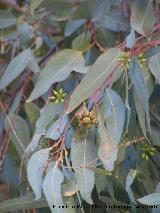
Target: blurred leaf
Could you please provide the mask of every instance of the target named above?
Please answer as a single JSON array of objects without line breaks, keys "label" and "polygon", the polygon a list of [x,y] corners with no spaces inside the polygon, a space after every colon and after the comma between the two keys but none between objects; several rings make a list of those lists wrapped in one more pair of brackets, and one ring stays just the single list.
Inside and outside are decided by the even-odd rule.
[{"label": "blurred leaf", "polygon": [[7,117],[6,115],[5,124],[5,128],[11,138],[11,139],[15,146],[18,153],[21,158],[23,157],[25,151],[25,147],[26,147],[30,139],[30,134],[27,123],[26,122],[23,118],[18,115],[17,115],[14,113],[10,113]]},{"label": "blurred leaf", "polygon": [[86,51],[94,45],[90,43],[90,36],[85,33],[84,33],[80,35],[74,39],[72,43],[72,47],[74,50],[78,50],[84,52]]},{"label": "blurred leaf", "polygon": [[30,6],[31,14],[34,15],[34,11],[41,5],[44,0],[31,0]]},{"label": "blurred leaf", "polygon": [[40,115],[40,110],[37,105],[36,105],[33,103],[25,103],[25,111],[31,124],[34,125],[35,125],[36,122]]},{"label": "blurred leaf", "polygon": [[128,17],[127,17],[116,7],[111,7],[107,12],[103,19],[102,19],[97,23],[101,26],[107,29],[115,32],[122,31],[122,32],[129,31],[130,29],[129,23],[128,21]]},{"label": "blurred leaf", "polygon": [[39,146],[39,142],[42,134],[41,133],[37,133],[35,132],[32,138],[32,139],[26,149],[25,152],[26,157],[30,157],[28,156],[30,155],[34,152],[38,150]]},{"label": "blurred leaf", "polygon": [[10,11],[6,10],[0,10],[0,29],[7,28],[12,26],[16,24],[16,18],[12,15]]},{"label": "blurred leaf", "polygon": [[49,148],[45,149],[43,149],[34,153],[31,157],[28,163],[27,168],[27,174],[28,180],[35,194],[35,199],[37,200],[41,198],[42,193],[42,189],[43,173],[45,171],[47,164],[47,162],[49,158]]},{"label": "blurred leaf", "polygon": [[72,141],[71,148],[71,155],[72,165],[74,169],[76,178],[76,182],[77,182],[80,193],[82,197],[87,203],[92,204],[92,200],[91,195],[94,185],[95,181],[95,176],[94,171],[89,170],[91,169],[86,168],[87,164],[91,165],[90,166],[94,165],[94,161],[93,163],[91,163],[96,157],[96,148],[93,141],[87,136],[86,138],[79,140]]},{"label": "blurred leaf", "polygon": [[136,59],[134,59],[130,65],[129,71],[129,75],[131,80],[133,84],[137,94],[142,106],[145,113],[146,121],[149,133],[151,134],[150,119],[149,110],[148,98],[149,99],[147,88],[147,87],[143,72],[145,72],[145,70],[141,69]]},{"label": "blurred leaf", "polygon": [[[68,113],[73,111],[80,103],[87,99],[95,93],[96,91],[107,78],[118,66],[118,59],[120,55],[120,50],[116,48],[112,48],[107,51],[99,56],[95,63],[89,69],[86,75],[82,80],[79,85],[74,91],[71,97],[68,108]],[[118,71],[115,73],[118,73],[119,69]]]},{"label": "blurred leaf", "polygon": [[[52,84],[56,82],[60,82],[66,79],[72,71],[76,71],[78,66],[78,68],[84,67],[85,63],[84,59],[81,53],[81,52],[69,49],[66,49],[59,52],[55,55],[51,57],[44,69],[42,71],[40,75],[40,77],[31,95],[28,100],[29,101],[31,101],[40,96],[44,94],[49,89]],[[77,71],[80,72],[80,70]]]},{"label": "blurred leaf", "polygon": [[155,55],[150,58],[149,57],[148,65],[151,72],[155,78],[158,83],[160,84],[160,54],[159,53]]},{"label": "blurred leaf", "polygon": [[45,134],[47,138],[52,138],[50,139],[55,140],[59,139],[62,134],[63,133],[66,126],[69,121],[68,117],[66,115],[64,116],[63,116],[58,119],[47,129]]},{"label": "blurred leaf", "polygon": [[32,193],[27,194],[29,195],[25,195],[20,197],[7,200],[0,203],[0,212],[6,213],[5,212],[20,210],[26,208],[38,208],[47,207],[47,203],[45,199],[43,198],[39,199],[41,200],[35,201],[35,198],[33,193]]},{"label": "blurred leaf", "polygon": [[[64,209],[63,208],[59,208],[59,206],[64,206],[62,198],[61,189],[61,185],[64,179],[64,176],[60,169],[58,167],[56,163],[54,163],[53,168],[49,170],[45,177],[43,183],[42,188],[43,186],[43,192],[45,196],[52,213],[64,213]],[[54,209],[53,207],[54,205]]]},{"label": "blurred leaf", "polygon": [[138,200],[141,204],[148,205],[159,205],[160,203],[160,193],[153,193],[151,194],[150,194],[138,199]]},{"label": "blurred leaf", "polygon": [[127,176],[126,181],[126,190],[129,196],[130,200],[134,203],[136,203],[134,196],[132,191],[131,186],[133,182],[137,172],[136,170],[131,169]]},{"label": "blurred leaf", "polygon": [[[114,163],[117,158],[118,146],[120,142],[121,136],[123,129],[125,118],[125,109],[124,104],[118,94],[114,91],[110,89],[106,91],[106,102],[104,118],[99,114],[99,124],[98,129],[101,140],[98,152],[98,154],[106,170],[112,171],[114,168]],[[105,126],[104,124],[105,121]]]},{"label": "blurred leaf", "polygon": [[39,118],[36,123],[36,132],[39,133],[44,134],[45,132],[46,127],[49,125],[56,115],[58,115],[61,111],[62,113],[63,108],[63,104],[50,103],[45,106],[44,107],[41,111],[41,114]]},{"label": "blurred leaf", "polygon": [[3,89],[9,84],[18,76],[21,74],[28,65],[30,61],[31,55],[31,50],[29,49],[27,49],[25,50],[20,53],[12,60],[11,61],[8,66],[5,72],[1,78],[0,81],[0,90]]},{"label": "blurred leaf", "polygon": [[135,0],[132,5],[131,8],[131,27],[137,31],[139,33],[144,35],[147,32],[151,30],[155,23],[155,19],[153,10],[152,5],[152,1],[148,0],[138,1],[140,0]]},{"label": "blurred leaf", "polygon": [[135,45],[136,41],[136,38],[134,29],[131,29],[131,31],[127,37],[126,36],[126,40],[125,43],[126,41],[126,46],[127,48],[131,48]]},{"label": "blurred leaf", "polygon": [[76,20],[69,20],[66,25],[65,31],[64,35],[65,33],[65,36],[69,36],[73,33],[85,23],[87,21],[84,19],[80,19]]}]

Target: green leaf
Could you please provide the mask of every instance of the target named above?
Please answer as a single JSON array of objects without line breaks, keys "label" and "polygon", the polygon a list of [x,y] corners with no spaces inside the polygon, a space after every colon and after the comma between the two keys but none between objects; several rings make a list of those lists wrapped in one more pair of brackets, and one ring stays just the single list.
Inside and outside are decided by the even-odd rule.
[{"label": "green leaf", "polygon": [[16,24],[16,18],[9,12],[11,11],[5,10],[0,10],[0,29],[7,28],[12,26]]},{"label": "green leaf", "polygon": [[72,47],[74,50],[78,50],[84,52],[88,50],[92,45],[90,42],[90,36],[85,33],[84,33],[80,35],[74,39],[72,43]]},{"label": "green leaf", "polygon": [[6,213],[5,212],[20,210],[26,208],[28,209],[33,208],[38,208],[47,207],[47,203],[45,199],[43,198],[39,199],[41,200],[35,201],[35,198],[33,193],[32,193],[27,194],[29,195],[22,196],[17,198],[9,199],[0,203],[0,212]]},{"label": "green leaf", "polygon": [[30,135],[28,126],[26,122],[23,118],[19,116],[14,113],[10,113],[10,114],[6,116],[5,123],[5,128],[14,144],[18,153],[21,158],[23,157],[25,150],[26,147],[30,139]]},{"label": "green leaf", "polygon": [[25,103],[25,111],[31,124],[34,125],[35,125],[36,122],[40,115],[40,110],[38,106],[33,103]]},{"label": "green leaf", "polygon": [[[56,82],[60,82],[66,79],[72,71],[76,71],[78,68],[78,72],[81,72],[79,68],[84,67],[85,63],[84,59],[81,52],[69,49],[65,49],[57,53],[56,55],[52,56],[48,62],[45,67],[40,74],[39,80],[38,81],[31,95],[28,100],[29,101],[31,101],[42,95],[46,92],[47,92],[51,85]],[[83,68],[82,71],[83,73]]]},{"label": "green leaf", "polygon": [[159,205],[160,203],[160,193],[153,193],[151,194],[150,194],[138,199],[138,200],[141,204],[148,205]]},{"label": "green leaf", "polygon": [[136,203],[133,193],[131,189],[131,186],[137,173],[137,171],[132,169],[131,169],[128,174],[126,180],[126,190],[129,196],[130,200],[134,203]]},{"label": "green leaf", "polygon": [[12,59],[4,73],[0,80],[0,90],[5,88],[8,85],[15,79],[16,79],[16,77],[20,75],[28,65],[31,57],[31,53],[32,54],[30,49],[27,49],[25,50],[20,53],[14,58]]},{"label": "green leaf", "polygon": [[95,172],[90,170],[86,167],[88,163],[90,167],[91,166],[95,164],[94,163],[90,163],[96,158],[96,148],[93,140],[87,136],[86,138],[79,140],[72,141],[71,148],[71,155],[72,165],[74,169],[76,178],[76,181],[78,185],[78,188],[80,192],[81,196],[87,203],[91,204],[93,203],[92,201],[91,194],[94,186],[95,180]]},{"label": "green leaf", "polygon": [[[117,158],[118,149],[118,145],[120,142],[121,136],[123,129],[125,118],[125,109],[124,104],[119,95],[114,91],[110,89],[108,89],[106,93],[106,107],[104,116],[104,120],[100,114],[99,115],[99,122],[98,129],[101,140],[98,152],[98,154],[106,170],[112,171],[114,168],[114,163]],[[105,121],[105,126],[104,124]]]},{"label": "green leaf", "polygon": [[27,168],[27,174],[28,180],[35,194],[35,199],[37,200],[41,198],[42,193],[42,189],[43,173],[46,168],[48,159],[49,157],[49,148],[45,149],[43,149],[34,153],[31,157],[28,163]]},{"label": "green leaf", "polygon": [[64,35],[65,33],[65,36],[70,36],[73,32],[74,34],[74,30],[75,31],[83,25],[86,21],[85,19],[79,19],[77,20],[69,20],[66,25],[65,31]]},{"label": "green leaf", "polygon": [[63,104],[60,104],[51,103],[47,104],[41,111],[41,114],[39,118],[36,123],[36,131],[37,133],[41,133],[41,134],[45,133],[45,130],[48,125],[49,125],[56,115],[58,115],[61,111],[62,113],[63,108]]},{"label": "green leaf", "polygon": [[[107,51],[99,56],[95,63],[89,69],[86,75],[82,80],[81,82],[74,91],[71,97],[68,108],[68,113],[72,112],[74,109],[84,101],[94,94],[97,90],[112,72],[117,68],[118,64],[118,59],[120,55],[120,50],[116,48],[112,48]],[[118,73],[119,69],[115,72]]]},{"label": "green leaf", "polygon": [[158,83],[160,84],[160,53],[158,54],[157,54],[149,58],[148,65],[151,72],[155,78]]},{"label": "green leaf", "polygon": [[[62,198],[61,187],[61,185],[64,179],[64,176],[60,169],[58,167],[56,163],[54,163],[53,168],[47,173],[45,177],[42,185],[43,189],[43,192],[45,196],[52,213],[64,213],[64,209],[63,208],[59,208],[59,206],[64,206]],[[53,207],[54,204],[54,209]]]},{"label": "green leaf", "polygon": [[147,83],[144,76],[143,72],[145,72],[145,70],[141,69],[139,65],[137,60],[135,59],[134,58],[130,65],[129,71],[129,75],[132,82],[136,91],[136,93],[138,96],[140,103],[141,101],[141,106],[142,106],[145,113],[145,117],[148,129],[148,130],[151,136],[150,118],[149,111],[149,106],[148,101],[149,97],[147,89]]},{"label": "green leaf", "polygon": [[132,28],[136,30],[139,33],[144,35],[147,32],[151,30],[155,23],[155,18],[152,6],[152,1],[150,0],[142,0],[144,1],[135,0],[132,5],[131,8],[131,24]]},{"label": "green leaf", "polygon": [[33,153],[38,150],[39,146],[39,142],[42,134],[40,133],[36,133],[35,131],[35,134],[33,136],[31,141],[27,147],[25,151],[26,158],[27,157],[28,157]]},{"label": "green leaf", "polygon": [[128,18],[127,16],[126,16],[122,13],[121,12],[118,7],[111,7],[107,12],[105,16],[99,21],[98,22],[99,25],[111,31],[115,32],[122,31],[122,32],[129,31],[130,29]]},{"label": "green leaf", "polygon": [[31,14],[34,15],[34,11],[41,5],[44,0],[31,0],[30,6]]}]

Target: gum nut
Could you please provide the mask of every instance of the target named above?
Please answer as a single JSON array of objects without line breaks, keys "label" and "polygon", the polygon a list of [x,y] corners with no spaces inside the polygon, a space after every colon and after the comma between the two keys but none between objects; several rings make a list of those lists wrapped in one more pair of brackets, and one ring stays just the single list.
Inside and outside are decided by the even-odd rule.
[{"label": "gum nut", "polygon": [[89,116],[89,111],[87,110],[85,110],[82,112],[82,116],[87,117],[85,116]]},{"label": "gum nut", "polygon": [[57,98],[53,96],[52,96],[48,98],[51,100],[55,100]]},{"label": "gum nut", "polygon": [[90,118],[89,117],[85,117],[84,119],[83,117],[83,123],[87,124],[91,122]]},{"label": "gum nut", "polygon": [[91,119],[95,119],[96,117],[95,113],[92,111],[90,113],[90,117]]},{"label": "gum nut", "polygon": [[59,100],[55,100],[55,103],[59,103]]},{"label": "gum nut", "polygon": [[92,125],[91,124],[87,124],[86,127],[86,128],[90,129],[88,128],[91,128]]},{"label": "gum nut", "polygon": [[92,118],[92,124],[96,124],[97,120],[95,117],[93,120]]}]

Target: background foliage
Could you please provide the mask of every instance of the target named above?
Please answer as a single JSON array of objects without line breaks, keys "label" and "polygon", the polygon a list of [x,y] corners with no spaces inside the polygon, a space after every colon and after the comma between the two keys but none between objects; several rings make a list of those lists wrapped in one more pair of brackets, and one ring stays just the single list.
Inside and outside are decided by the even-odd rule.
[{"label": "background foliage", "polygon": [[[51,212],[56,213],[71,212],[113,212],[138,213],[149,212],[156,213],[160,212],[158,208],[149,208],[149,205],[160,205],[160,91],[160,38],[160,0],[24,0],[0,0],[0,144],[0,212]],[[122,206],[127,208],[118,209],[114,208],[110,209],[103,206]],[[92,204],[102,206],[102,208],[93,208]],[[139,208],[134,207],[139,204]],[[131,208],[127,209],[128,204]]]}]

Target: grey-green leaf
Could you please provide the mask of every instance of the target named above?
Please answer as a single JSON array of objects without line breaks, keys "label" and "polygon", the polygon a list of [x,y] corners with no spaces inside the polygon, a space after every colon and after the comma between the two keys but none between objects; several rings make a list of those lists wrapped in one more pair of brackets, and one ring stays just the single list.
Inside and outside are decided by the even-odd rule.
[{"label": "grey-green leaf", "polygon": [[98,129],[100,136],[101,140],[98,152],[99,156],[103,163],[106,170],[112,171],[114,168],[114,163],[117,158],[118,146],[120,142],[121,136],[122,135],[125,118],[125,107],[123,102],[120,97],[114,90],[110,89],[109,88],[106,92],[106,105],[105,110],[104,119],[99,116],[99,124]]},{"label": "grey-green leaf", "polygon": [[12,15],[10,11],[6,10],[0,10],[0,29],[2,29],[10,27],[16,24],[16,18]]},{"label": "grey-green leaf", "polygon": [[91,196],[92,191],[94,186],[95,180],[95,172],[85,167],[85,165],[89,164],[90,166],[95,164],[94,163],[90,163],[96,158],[96,148],[94,143],[95,142],[88,138],[85,138],[85,139],[77,141],[73,141],[71,147],[71,157],[72,163],[75,173],[76,179],[78,186],[78,188],[83,199],[90,204],[94,203],[93,202]]},{"label": "grey-green leaf", "polygon": [[34,12],[40,5],[44,0],[31,0],[30,6],[31,14],[34,15]]},{"label": "grey-green leaf", "polygon": [[137,31],[139,33],[144,35],[147,32],[151,30],[155,23],[155,18],[152,6],[152,1],[150,0],[142,0],[144,1],[135,0],[132,5],[131,8],[131,27]]},{"label": "grey-green leaf", "polygon": [[153,56],[150,58],[149,57],[148,65],[151,72],[155,78],[158,83],[160,84],[160,53],[158,54],[157,54]]},{"label": "grey-green leaf", "polygon": [[25,120],[21,117],[20,116],[15,114],[16,113],[10,113],[10,114],[6,116],[5,123],[5,128],[9,135],[10,135],[11,139],[15,146],[18,153],[21,158],[23,157],[25,150],[26,147],[29,141],[30,137],[29,129],[27,124]]},{"label": "grey-green leaf", "polygon": [[39,118],[36,123],[36,132],[39,133],[44,134],[45,132],[46,127],[47,127],[57,114],[59,114],[63,109],[63,104],[60,104],[51,103],[47,104],[41,111],[41,114]]},{"label": "grey-green leaf", "polygon": [[[66,79],[72,71],[76,71],[78,69],[78,72],[82,72],[79,69],[80,68],[85,66],[85,62],[81,52],[74,50],[69,49],[65,49],[52,56],[48,62],[43,70],[41,71],[38,82],[37,82],[33,91],[31,95],[28,100],[29,101],[31,101],[42,95],[46,92],[47,92],[51,85],[56,82],[60,82]],[[83,73],[83,68],[82,71]]]},{"label": "grey-green leaf", "polygon": [[160,193],[154,193],[150,194],[138,199],[138,200],[141,204],[148,205],[160,205]]},{"label": "grey-green leaf", "polygon": [[[68,113],[72,112],[80,103],[87,99],[95,93],[96,91],[112,72],[117,68],[118,68],[118,59],[120,55],[120,49],[116,48],[112,48],[107,51],[99,56],[95,63],[91,66],[90,67],[86,75],[74,91],[71,97],[68,108]],[[118,72],[119,70],[115,71]]]},{"label": "grey-green leaf", "polygon": [[[60,169],[58,167],[57,163],[54,163],[53,167],[49,170],[45,177],[42,185],[43,189],[43,192],[45,196],[52,213],[64,213],[64,209],[63,208],[59,208],[59,206],[63,206],[64,205],[63,203],[61,189],[61,185],[64,179],[64,176]],[[53,209],[53,205],[55,206]]]},{"label": "grey-green leaf", "polygon": [[8,85],[15,79],[16,79],[16,77],[20,75],[28,65],[31,58],[31,55],[32,53],[30,49],[27,49],[25,50],[20,53],[14,58],[12,59],[4,73],[0,80],[0,90],[5,88]]},{"label": "grey-green leaf", "polygon": [[41,198],[42,193],[42,189],[43,173],[47,165],[47,163],[49,156],[49,148],[45,149],[43,149],[34,153],[31,157],[28,163],[27,170],[27,174],[28,180],[35,194],[35,199],[37,200]]},{"label": "grey-green leaf", "polygon": [[44,197],[37,201],[36,202],[35,197],[33,193],[29,193],[29,194],[16,198],[6,200],[0,203],[0,212],[4,212],[3,213],[11,211],[15,211],[20,210],[25,208],[27,209],[47,207],[47,203]]}]

